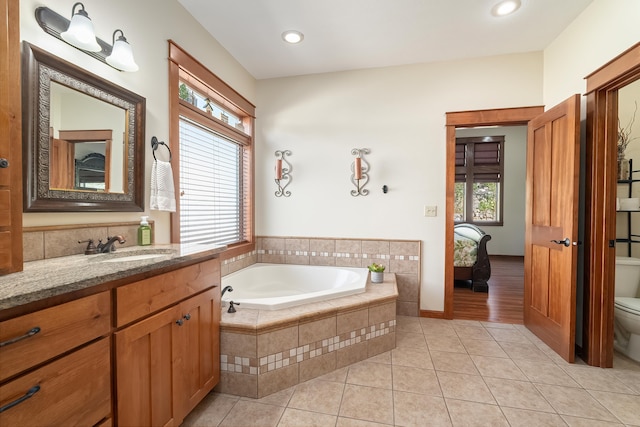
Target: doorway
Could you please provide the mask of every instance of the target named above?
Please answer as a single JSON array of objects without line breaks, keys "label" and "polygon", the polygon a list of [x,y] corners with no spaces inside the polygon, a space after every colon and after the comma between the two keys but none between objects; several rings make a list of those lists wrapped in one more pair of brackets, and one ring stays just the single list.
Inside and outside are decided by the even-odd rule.
[{"label": "doorway", "polygon": [[[485,244],[489,255],[491,275],[488,282],[489,292],[478,292],[470,287],[471,280],[456,280],[454,284],[454,318],[460,319],[523,324],[525,209],[527,126],[496,126],[465,128],[456,128],[456,169],[454,203],[454,222],[459,223],[473,223],[492,238]],[[456,259],[456,263],[467,263],[466,258]]]}]

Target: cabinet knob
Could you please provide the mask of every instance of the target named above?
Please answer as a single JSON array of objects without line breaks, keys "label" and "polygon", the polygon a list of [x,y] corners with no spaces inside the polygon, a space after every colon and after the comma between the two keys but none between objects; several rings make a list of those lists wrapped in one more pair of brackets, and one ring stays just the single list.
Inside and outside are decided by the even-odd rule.
[{"label": "cabinet knob", "polygon": [[4,158],[0,158],[0,168],[8,168],[9,166],[9,162],[8,160]]},{"label": "cabinet knob", "polygon": [[184,324],[184,320],[182,319],[178,319],[176,322],[176,323],[178,326],[182,326]]},{"label": "cabinet knob", "polygon": [[191,318],[190,314],[187,313],[187,314],[183,316],[184,319],[188,321],[188,320],[192,319]]}]

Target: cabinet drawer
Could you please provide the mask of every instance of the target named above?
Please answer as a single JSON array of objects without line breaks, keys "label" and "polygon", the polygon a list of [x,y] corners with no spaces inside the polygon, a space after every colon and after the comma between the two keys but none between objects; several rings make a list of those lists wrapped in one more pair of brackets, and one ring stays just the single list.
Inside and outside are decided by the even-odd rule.
[{"label": "cabinet drawer", "polygon": [[193,265],[123,286],[116,289],[116,322],[118,327],[128,324],[151,313],[155,312],[212,286],[220,284],[220,266],[218,258]]},{"label": "cabinet drawer", "polygon": [[[110,332],[110,300],[108,290],[101,293],[80,299],[5,321],[0,323],[0,342],[5,343],[0,349],[0,382],[16,374]],[[38,331],[29,335],[30,331],[35,331],[37,327]],[[24,336],[28,337],[21,339],[17,339]]]},{"label": "cabinet drawer", "polygon": [[30,391],[34,392],[31,396],[0,413],[0,426],[39,426],[43,425],[60,426],[76,426],[80,425],[93,426],[111,414],[110,346],[108,337],[103,339],[16,379],[0,387],[0,406],[4,407],[26,395]]}]

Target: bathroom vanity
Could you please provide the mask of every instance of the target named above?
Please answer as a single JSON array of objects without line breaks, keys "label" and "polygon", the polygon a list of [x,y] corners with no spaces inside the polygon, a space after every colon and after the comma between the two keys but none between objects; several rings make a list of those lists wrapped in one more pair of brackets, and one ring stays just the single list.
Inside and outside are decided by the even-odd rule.
[{"label": "bathroom vanity", "polygon": [[220,265],[218,255],[225,247],[186,248],[179,245],[162,245],[143,250],[137,247],[123,249],[115,253],[90,256],[78,255],[26,263],[24,272],[0,277],[0,408],[0,425],[177,425],[219,381]]}]

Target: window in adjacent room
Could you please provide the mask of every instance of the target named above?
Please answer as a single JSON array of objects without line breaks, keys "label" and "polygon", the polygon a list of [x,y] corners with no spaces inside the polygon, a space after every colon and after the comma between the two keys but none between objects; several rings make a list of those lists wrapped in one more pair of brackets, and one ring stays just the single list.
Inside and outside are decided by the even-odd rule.
[{"label": "window in adjacent room", "polygon": [[255,107],[198,62],[174,44],[170,43],[171,130],[174,159],[172,163],[178,177],[178,208],[172,219],[172,241],[187,244],[217,244],[231,246],[253,242],[253,200],[252,187],[253,119]]},{"label": "window in adjacent room", "polygon": [[502,225],[504,164],[504,136],[486,136],[484,137],[476,137],[456,138],[456,147],[454,201],[454,221],[470,223],[481,225]]}]

